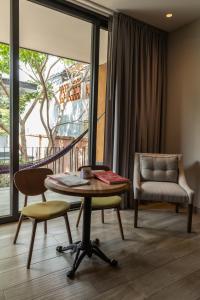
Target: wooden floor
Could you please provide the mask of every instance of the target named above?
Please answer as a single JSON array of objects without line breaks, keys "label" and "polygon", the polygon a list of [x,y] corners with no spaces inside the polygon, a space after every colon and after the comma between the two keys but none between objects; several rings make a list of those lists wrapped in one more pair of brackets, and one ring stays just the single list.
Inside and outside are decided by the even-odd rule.
[{"label": "wooden floor", "polygon": [[[66,279],[66,272],[70,267],[73,258],[71,254],[58,255],[55,250],[56,245],[68,242],[64,224],[62,219],[53,220],[48,222],[48,235],[44,237],[42,224],[40,224],[37,232],[31,269],[27,271],[25,267],[29,243],[31,224],[27,220],[23,225],[17,245],[12,245],[16,224],[0,225],[0,300],[50,299],[54,300],[69,299],[85,299],[90,300],[105,299],[126,299],[140,300],[144,299],[165,300],[186,300],[200,299],[200,215],[194,215],[193,234],[186,234],[186,213],[175,214],[174,208],[170,207],[163,209],[148,207],[139,212],[139,224],[141,228],[133,229],[133,211],[121,211],[126,241],[121,241],[115,211],[106,211],[105,222],[102,226],[99,212],[94,212],[92,219],[92,238],[100,237],[102,249],[111,257],[118,259],[119,263],[119,268],[112,268],[94,256],[92,259],[86,258],[80,267],[74,280]],[[80,239],[82,229],[76,230],[75,223],[78,211],[73,211],[69,216],[74,240]]]}]

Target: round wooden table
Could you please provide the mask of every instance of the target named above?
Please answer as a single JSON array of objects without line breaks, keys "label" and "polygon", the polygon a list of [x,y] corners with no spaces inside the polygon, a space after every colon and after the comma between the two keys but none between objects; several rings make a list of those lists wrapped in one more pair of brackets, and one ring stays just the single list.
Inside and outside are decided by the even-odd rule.
[{"label": "round wooden table", "polygon": [[74,187],[69,187],[59,183],[55,180],[48,177],[45,181],[46,188],[54,192],[66,195],[77,196],[84,198],[83,218],[83,222],[82,241],[77,242],[70,245],[66,247],[58,246],[57,249],[58,252],[63,252],[69,250],[73,250],[76,254],[72,268],[67,274],[68,278],[73,278],[78,267],[85,256],[91,257],[93,253],[106,262],[113,266],[117,265],[117,261],[109,259],[100,249],[97,242],[99,240],[93,241],[90,240],[91,214],[91,201],[92,197],[103,197],[117,195],[129,190],[129,183],[117,184],[110,185],[103,182],[99,180],[94,178],[90,179],[90,184],[82,186]]}]

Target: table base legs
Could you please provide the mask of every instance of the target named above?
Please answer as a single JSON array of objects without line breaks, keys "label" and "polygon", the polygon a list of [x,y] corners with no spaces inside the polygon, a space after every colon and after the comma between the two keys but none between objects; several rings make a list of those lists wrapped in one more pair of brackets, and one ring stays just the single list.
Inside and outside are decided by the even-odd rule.
[{"label": "table base legs", "polygon": [[73,252],[71,253],[76,253],[75,256],[74,262],[72,268],[68,273],[67,271],[67,275],[70,279],[74,277],[75,273],[84,257],[87,256],[91,258],[93,254],[97,256],[107,263],[108,263],[113,266],[117,266],[117,261],[115,260],[111,260],[98,248],[99,241],[97,238],[95,241],[91,241],[90,239],[90,235],[91,213],[91,197],[86,197],[84,198],[83,213],[83,228],[82,241],[80,242],[74,243],[66,247],[59,246],[57,247],[57,251],[61,253],[65,251],[70,250]]},{"label": "table base legs", "polygon": [[90,258],[91,258],[93,254],[97,256],[104,261],[112,266],[117,266],[117,262],[118,261],[109,259],[103,252],[104,251],[100,250],[97,244],[99,243],[98,239],[96,240],[86,244],[83,242],[78,242],[70,245],[66,247],[59,246],[55,249],[59,252],[62,253],[69,250],[72,250],[73,253],[76,253],[72,268],[71,269],[71,270],[67,272],[67,276],[72,279],[74,277],[75,273],[84,257],[87,256]]}]

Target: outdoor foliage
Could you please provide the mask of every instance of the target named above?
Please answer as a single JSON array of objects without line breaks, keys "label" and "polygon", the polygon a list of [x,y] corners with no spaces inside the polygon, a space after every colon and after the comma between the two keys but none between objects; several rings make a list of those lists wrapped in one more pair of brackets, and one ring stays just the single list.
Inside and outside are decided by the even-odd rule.
[{"label": "outdoor foliage", "polygon": [[0,188],[2,188],[9,187],[10,183],[10,178],[9,174],[0,174]]},{"label": "outdoor foliage", "polygon": [[[28,161],[26,134],[26,123],[37,104],[39,105],[40,119],[48,139],[48,147],[50,151],[55,143],[55,139],[60,125],[62,121],[67,102],[66,100],[63,105],[60,105],[58,97],[58,90],[56,90],[51,79],[53,74],[55,74],[55,68],[59,63],[63,63],[63,69],[65,72],[65,78],[67,78],[69,82],[68,93],[73,87],[73,79],[80,75],[82,82],[88,76],[89,70],[89,65],[73,61],[68,59],[52,56],[47,54],[25,49],[20,49],[20,59],[19,66],[22,71],[27,75],[28,81],[36,86],[36,90],[33,92],[28,92],[23,89],[20,89],[20,114],[19,118],[20,128],[20,151],[24,161]],[[9,85],[6,83],[5,78],[9,78],[9,46],[5,44],[0,44],[0,135],[9,135]],[[50,104],[53,99],[57,108],[57,118],[53,127],[51,127],[50,120]]]}]

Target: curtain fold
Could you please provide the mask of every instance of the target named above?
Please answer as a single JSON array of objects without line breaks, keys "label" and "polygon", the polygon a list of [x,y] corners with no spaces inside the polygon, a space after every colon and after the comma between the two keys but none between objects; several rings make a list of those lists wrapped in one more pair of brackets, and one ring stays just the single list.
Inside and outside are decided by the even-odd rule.
[{"label": "curtain fold", "polygon": [[[105,152],[104,160],[113,170],[126,177],[133,178],[134,152],[161,152],[162,137],[165,114],[166,59],[167,43],[167,33],[141,22],[123,14],[114,14],[112,23],[109,27],[108,72],[107,90],[105,136]],[[124,203],[124,207],[131,206],[127,198]]]}]

